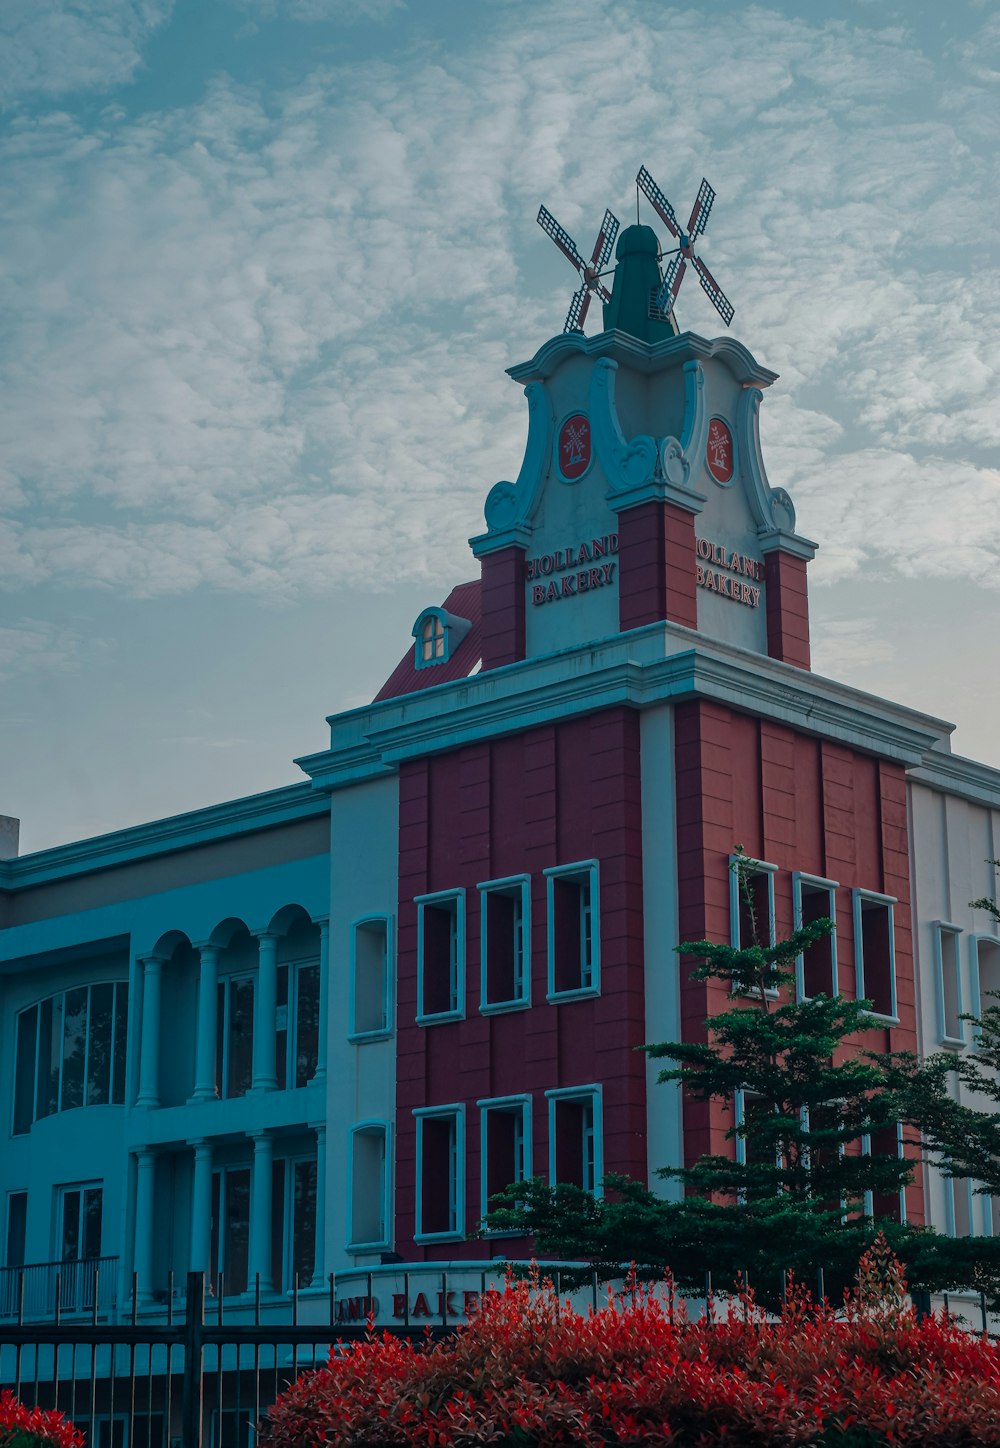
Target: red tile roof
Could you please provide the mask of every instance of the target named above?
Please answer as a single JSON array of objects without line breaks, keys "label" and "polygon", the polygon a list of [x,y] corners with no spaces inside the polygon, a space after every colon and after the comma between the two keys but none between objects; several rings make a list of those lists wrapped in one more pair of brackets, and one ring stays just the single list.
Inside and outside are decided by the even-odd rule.
[{"label": "red tile roof", "polygon": [[456,586],[441,605],[445,612],[470,621],[472,626],[449,658],[441,663],[417,669],[415,665],[415,651],[413,642],[375,698],[375,702],[467,677],[481,658],[481,626],[480,583],[478,579]]}]

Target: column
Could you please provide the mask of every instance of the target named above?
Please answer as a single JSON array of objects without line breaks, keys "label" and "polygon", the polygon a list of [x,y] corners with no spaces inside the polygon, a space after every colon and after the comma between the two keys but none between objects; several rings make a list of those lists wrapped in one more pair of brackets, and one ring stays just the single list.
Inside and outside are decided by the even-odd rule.
[{"label": "column", "polygon": [[319,1005],[317,1064],[312,1081],[318,1084],[325,1083],[327,1071],[328,1027],[329,1003],[329,919],[321,918],[315,922],[318,926],[320,934]]},{"label": "column", "polygon": [[211,1224],[213,1150],[211,1142],[204,1139],[197,1139],[187,1143],[194,1148],[194,1164],[191,1197],[191,1234],[189,1264],[191,1271],[207,1273],[211,1271]]},{"label": "column", "polygon": [[153,1260],[156,1153],[148,1148],[143,1148],[135,1152],[137,1166],[135,1208],[135,1242],[134,1261],[136,1276],[136,1299],[138,1308],[148,1306],[153,1302]]},{"label": "column", "polygon": [[135,1105],[152,1108],[159,1107],[159,1058],[162,961],[156,957],[149,957],[142,961],[143,977],[141,1040],[139,1067],[139,1089]]},{"label": "column", "polygon": [[254,1293],[259,1274],[261,1294],[273,1291],[271,1269],[273,1140],[267,1130],[252,1134],[253,1156],[251,1186],[248,1291]]},{"label": "column", "polygon": [[325,1269],[326,1178],[326,1122],[310,1123],[310,1129],[315,1130],[317,1141],[314,1270],[312,1286],[316,1288],[324,1288],[328,1286]]},{"label": "column", "polygon": [[275,1065],[276,1045],[277,952],[278,937],[265,931],[258,934],[259,956],[257,986],[254,1004],[254,1025],[252,1079],[252,1089],[256,1091],[277,1089]]},{"label": "column", "polygon": [[196,1028],[196,1069],[195,1086],[191,1101],[215,1100],[218,1095],[216,1080],[217,988],[218,980],[218,948],[207,944],[199,947],[200,961],[198,1012]]}]

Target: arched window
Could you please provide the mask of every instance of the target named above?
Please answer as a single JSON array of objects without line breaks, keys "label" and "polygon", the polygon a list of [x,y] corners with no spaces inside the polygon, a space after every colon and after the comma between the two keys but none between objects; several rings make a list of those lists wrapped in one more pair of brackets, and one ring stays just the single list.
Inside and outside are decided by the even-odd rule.
[{"label": "arched window", "polygon": [[439,615],[430,613],[423,621],[421,632],[421,655],[423,663],[428,664],[445,659],[445,632],[444,625]]}]

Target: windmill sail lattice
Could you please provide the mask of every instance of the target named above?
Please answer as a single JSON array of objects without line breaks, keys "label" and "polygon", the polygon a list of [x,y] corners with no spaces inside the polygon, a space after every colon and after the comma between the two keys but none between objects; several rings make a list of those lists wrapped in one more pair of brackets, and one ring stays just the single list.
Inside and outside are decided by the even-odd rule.
[{"label": "windmill sail lattice", "polygon": [[610,258],[620,223],[610,210],[606,211],[589,263],[585,262],[572,238],[545,207],[541,205],[537,219],[538,223],[575,267],[583,279],[583,284],[573,296],[564,326],[564,331],[582,330],[593,294],[597,293],[605,303],[610,301],[610,293],[600,280]]},{"label": "windmill sail lattice", "polygon": [[678,243],[678,247],[664,271],[662,283],[651,304],[657,313],[666,314],[672,311],[689,260],[699,276],[699,282],[727,326],[731,324],[735,309],[703,261],[695,254],[694,243],[704,232],[716,194],[704,177],[689,218],[686,231],[682,231],[674,209],[644,165],[637,174],[636,184]]}]

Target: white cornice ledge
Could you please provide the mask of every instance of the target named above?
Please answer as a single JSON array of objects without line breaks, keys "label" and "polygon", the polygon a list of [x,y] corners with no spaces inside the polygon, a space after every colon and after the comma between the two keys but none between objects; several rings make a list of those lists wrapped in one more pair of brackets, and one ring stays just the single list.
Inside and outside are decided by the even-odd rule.
[{"label": "white cornice ledge", "polygon": [[619,704],[641,708],[664,702],[703,697],[912,766],[947,738],[953,725],[746,650],[715,643],[680,625],[656,624],[598,643],[536,658],[330,718],[331,749],[296,761],[321,789],[332,789],[394,770],[403,761]]},{"label": "white cornice ledge", "polygon": [[18,889],[105,869],[322,815],[326,807],[306,781],[289,786],[122,830],[0,862],[0,888]]},{"label": "white cornice ledge", "polygon": [[935,751],[928,754],[920,764],[909,771],[908,776],[912,781],[995,808],[1000,808],[1000,769],[960,756]]}]

